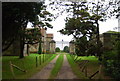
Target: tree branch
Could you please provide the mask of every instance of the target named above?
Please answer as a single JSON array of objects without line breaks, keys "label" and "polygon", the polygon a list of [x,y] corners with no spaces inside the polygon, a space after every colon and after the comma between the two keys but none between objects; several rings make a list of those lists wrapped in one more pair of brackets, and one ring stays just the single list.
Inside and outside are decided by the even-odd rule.
[{"label": "tree branch", "polygon": [[6,51],[14,41],[14,39],[12,39],[12,41],[4,48],[2,48],[2,52]]}]

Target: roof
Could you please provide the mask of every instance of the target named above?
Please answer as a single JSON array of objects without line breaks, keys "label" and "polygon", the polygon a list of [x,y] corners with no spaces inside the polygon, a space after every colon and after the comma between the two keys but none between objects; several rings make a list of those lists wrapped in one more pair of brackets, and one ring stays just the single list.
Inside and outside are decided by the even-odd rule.
[{"label": "roof", "polygon": [[53,38],[53,34],[47,34],[48,39],[49,38]]}]

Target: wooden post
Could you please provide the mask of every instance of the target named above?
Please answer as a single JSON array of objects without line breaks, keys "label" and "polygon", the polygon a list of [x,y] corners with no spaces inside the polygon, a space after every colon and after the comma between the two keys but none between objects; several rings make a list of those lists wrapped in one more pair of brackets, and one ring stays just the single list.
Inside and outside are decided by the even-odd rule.
[{"label": "wooden post", "polygon": [[94,74],[89,77],[89,79],[90,79],[98,73],[100,72],[98,71],[97,70]]},{"label": "wooden post", "polygon": [[85,75],[87,78],[87,65],[85,68]]},{"label": "wooden post", "polygon": [[102,64],[100,64],[99,71],[99,78],[97,79],[102,79],[101,72],[102,68]]},{"label": "wooden post", "polygon": [[85,66],[83,66],[83,68],[81,70],[83,73],[85,69]]},{"label": "wooden post", "polygon": [[44,53],[43,55],[43,64],[44,62]]},{"label": "wooden post", "polygon": [[45,62],[46,60],[46,53],[45,55]]},{"label": "wooden post", "polygon": [[39,56],[40,64],[41,66],[41,55]]},{"label": "wooden post", "polygon": [[76,61],[78,57],[78,56],[73,60]]},{"label": "wooden post", "polygon": [[19,67],[13,64],[11,64],[12,66],[13,67],[21,71],[26,73],[27,71],[22,69]]},{"label": "wooden post", "polygon": [[15,79],[15,75],[13,69],[12,62],[10,60],[9,64],[10,62],[10,69],[12,73],[14,79]]},{"label": "wooden post", "polygon": [[74,62],[76,62],[76,63],[80,61],[82,59],[80,58]]},{"label": "wooden post", "polygon": [[38,66],[37,61],[37,55],[36,58],[36,68]]},{"label": "wooden post", "polygon": [[82,67],[81,71],[84,67],[85,65],[86,67],[86,64],[90,61],[86,60],[83,62],[81,69]]}]

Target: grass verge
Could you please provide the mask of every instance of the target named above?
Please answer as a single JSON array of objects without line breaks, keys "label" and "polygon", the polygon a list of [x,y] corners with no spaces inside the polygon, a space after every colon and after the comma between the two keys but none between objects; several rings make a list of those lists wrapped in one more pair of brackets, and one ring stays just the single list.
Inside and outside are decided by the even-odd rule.
[{"label": "grass verge", "polygon": [[[99,66],[100,66],[98,58],[94,56],[79,56],[78,59],[82,58],[81,59],[81,60],[78,61],[78,64],[85,60],[89,60],[89,61],[86,66],[87,66],[87,76],[89,77],[95,73],[95,72],[99,70]],[[101,72],[101,79],[111,79],[111,77],[105,75],[104,71],[104,67],[103,65]],[[99,74],[97,74],[91,79],[99,79]],[[80,64],[79,67],[81,66]],[[77,60],[76,59],[76,61],[77,61]]]},{"label": "grass verge", "polygon": [[[14,64],[23,69],[27,70],[27,73],[22,72],[18,70],[15,68],[14,69],[15,79],[26,79],[30,77],[34,74],[39,71],[53,59],[55,59],[53,58],[57,55],[54,54],[47,60],[43,63],[40,65],[39,64],[37,68],[36,65],[36,55],[37,57],[40,56],[39,54],[30,54],[29,56],[25,56],[23,59],[19,59],[19,57],[17,56],[3,56],[2,59],[2,78],[5,79],[13,79],[12,72],[11,74],[9,62],[10,61]],[[43,54],[41,54],[41,60],[43,59]]]},{"label": "grass verge", "polygon": [[66,54],[68,61],[72,69],[72,70],[76,76],[80,79],[88,79],[88,78],[84,76],[84,75],[80,70],[79,66],[75,63],[72,57],[68,54]]},{"label": "grass verge", "polygon": [[55,79],[55,78],[60,70],[62,66],[63,62],[63,55],[65,54],[61,54],[58,58],[55,64],[54,68],[53,68],[49,77],[49,79]]}]

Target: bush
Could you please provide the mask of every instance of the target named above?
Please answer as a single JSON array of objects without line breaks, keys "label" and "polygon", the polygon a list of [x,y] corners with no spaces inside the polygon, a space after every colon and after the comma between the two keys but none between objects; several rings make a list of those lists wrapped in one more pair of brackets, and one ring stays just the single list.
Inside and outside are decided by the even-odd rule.
[{"label": "bush", "polygon": [[111,51],[104,53],[103,63],[105,67],[105,70],[106,74],[116,79],[120,79],[119,75],[120,77],[120,62],[118,56],[118,52],[114,50],[115,51]]},{"label": "bush", "polygon": [[60,52],[60,48],[58,46],[55,50],[56,52]]},{"label": "bush", "polygon": [[69,47],[67,46],[65,46],[63,50],[63,52],[69,53]]},{"label": "bush", "polygon": [[42,54],[41,42],[40,44],[39,42],[38,54]]}]

